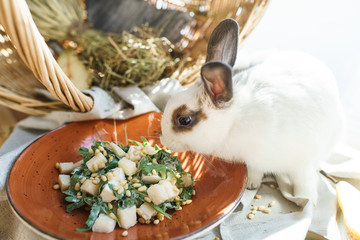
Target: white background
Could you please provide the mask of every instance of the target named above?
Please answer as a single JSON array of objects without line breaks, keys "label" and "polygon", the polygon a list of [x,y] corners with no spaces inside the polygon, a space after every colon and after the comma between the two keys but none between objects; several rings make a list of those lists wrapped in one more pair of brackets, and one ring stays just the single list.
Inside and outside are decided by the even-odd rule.
[{"label": "white background", "polygon": [[242,47],[242,51],[249,52],[268,49],[295,50],[309,53],[324,61],[333,71],[337,79],[341,98],[347,115],[348,123],[348,133],[345,141],[352,146],[360,149],[360,0],[270,0],[269,4],[262,19],[254,30],[245,41]]}]

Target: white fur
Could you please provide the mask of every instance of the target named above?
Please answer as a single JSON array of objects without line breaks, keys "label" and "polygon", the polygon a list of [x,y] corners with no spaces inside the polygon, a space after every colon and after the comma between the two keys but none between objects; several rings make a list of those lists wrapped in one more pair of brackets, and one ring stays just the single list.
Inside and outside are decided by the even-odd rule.
[{"label": "white fur", "polygon": [[[216,109],[205,91],[201,80],[187,90],[172,97],[168,102],[162,118],[162,143],[174,151],[190,150],[219,157],[227,161],[236,161],[246,162],[248,169],[249,187],[253,188],[259,186],[264,173],[287,174],[294,184],[294,195],[309,198],[315,202],[317,197],[316,190],[317,170],[320,162],[329,156],[335,144],[339,139],[342,131],[343,119],[343,113],[339,98],[335,79],[331,71],[320,61],[306,54],[294,52],[275,52],[256,65],[244,70],[239,69],[245,66],[243,58],[240,66],[235,65],[234,69],[233,84],[234,94],[231,104],[223,109]],[[174,132],[171,118],[174,110],[185,103],[188,108],[195,111],[201,109],[207,115],[207,119],[196,124],[191,132]],[[198,98],[202,99],[203,103],[200,107]]]}]

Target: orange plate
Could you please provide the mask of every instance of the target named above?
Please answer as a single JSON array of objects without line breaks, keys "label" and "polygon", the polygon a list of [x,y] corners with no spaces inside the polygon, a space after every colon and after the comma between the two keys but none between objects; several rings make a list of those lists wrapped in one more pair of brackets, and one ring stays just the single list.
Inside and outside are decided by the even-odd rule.
[{"label": "orange plate", "polygon": [[72,214],[65,213],[66,202],[63,195],[60,191],[51,189],[57,181],[58,172],[55,168],[55,162],[75,162],[81,160],[81,156],[76,152],[81,146],[90,147],[94,140],[99,140],[99,136],[106,141],[112,141],[125,144],[125,131],[128,139],[141,141],[140,137],[145,136],[151,144],[159,144],[161,113],[150,113],[125,121],[103,120],[97,120],[71,123],[57,129],[45,135],[33,143],[23,151],[14,164],[9,174],[7,185],[7,192],[11,205],[20,217],[36,229],[48,235],[62,239],[100,239],[104,240],[121,239],[181,239],[194,236],[206,229],[216,226],[227,215],[234,210],[239,203],[246,184],[246,167],[242,164],[229,164],[214,158],[191,152],[185,152],[176,154],[182,162],[185,170],[191,172],[196,180],[195,187],[196,193],[191,204],[184,206],[182,211],[170,211],[173,220],[167,219],[157,225],[144,225],[138,224],[128,230],[129,234],[126,238],[121,236],[123,229],[117,228],[110,234],[87,232],[78,232],[74,229],[84,227],[89,213],[83,209],[74,210]]}]

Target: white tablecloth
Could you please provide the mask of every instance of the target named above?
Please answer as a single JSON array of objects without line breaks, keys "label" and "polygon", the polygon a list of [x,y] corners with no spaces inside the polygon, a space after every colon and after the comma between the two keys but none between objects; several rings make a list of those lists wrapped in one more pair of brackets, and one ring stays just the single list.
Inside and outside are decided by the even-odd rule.
[{"label": "white tablecloth", "polygon": [[[259,190],[246,190],[239,207],[217,227],[212,230],[202,234],[198,239],[213,239],[217,237],[228,240],[247,239],[304,239],[308,233],[307,239],[310,239],[309,231],[329,239],[343,239],[343,229],[339,228],[337,217],[337,206],[334,185],[322,176],[319,182],[319,197],[317,206],[313,208],[312,204],[308,203],[301,207],[294,203],[306,203],[307,199],[301,199],[291,195],[291,185],[284,179],[275,179],[267,176]],[[0,150],[0,210],[0,239],[42,239],[39,235],[22,223],[9,206],[4,188],[7,175],[14,161],[24,148],[41,135],[67,122],[81,120],[114,117],[121,119],[151,111],[159,111],[163,108],[162,104],[171,92],[178,91],[179,87],[172,80],[162,81],[162,88],[153,87],[144,92],[136,88],[123,89],[117,93],[128,103],[134,106],[130,109],[123,108],[124,104],[114,102],[102,89],[94,88],[88,92],[94,97],[95,103],[93,110],[88,113],[74,113],[54,112],[44,117],[30,117],[20,122],[12,134]],[[357,182],[360,180],[360,153],[344,145],[340,145],[331,158],[321,167],[326,171],[334,176]],[[276,201],[269,214],[258,212],[252,220],[246,218],[252,206],[268,205],[270,201]],[[279,187],[280,191],[270,187],[271,184]],[[261,195],[261,199],[254,199],[255,194]]]}]

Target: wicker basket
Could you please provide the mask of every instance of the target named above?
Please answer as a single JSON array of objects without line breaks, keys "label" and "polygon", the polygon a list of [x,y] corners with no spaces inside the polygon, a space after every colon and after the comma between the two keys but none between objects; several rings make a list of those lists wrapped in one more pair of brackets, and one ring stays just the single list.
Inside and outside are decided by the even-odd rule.
[{"label": "wicker basket", "polygon": [[[37,29],[25,0],[0,0],[0,104],[15,110],[31,115],[43,115],[54,110],[63,110],[87,112],[91,110],[94,101],[75,87],[56,62],[43,38]],[[182,33],[182,39],[176,44],[177,48],[183,52],[185,56],[193,58],[193,62],[178,69],[176,77],[183,85],[193,82],[199,76],[199,68],[205,57],[207,42],[212,31],[219,21],[225,18],[233,18],[240,24],[240,32],[239,43],[241,44],[261,18],[269,0],[161,0],[148,0],[149,4],[156,6],[161,3],[166,3],[166,7],[170,9],[177,9],[183,11],[191,11],[201,6],[206,15],[195,12],[193,22]],[[40,96],[37,89],[46,88],[57,101],[45,99]]]}]

